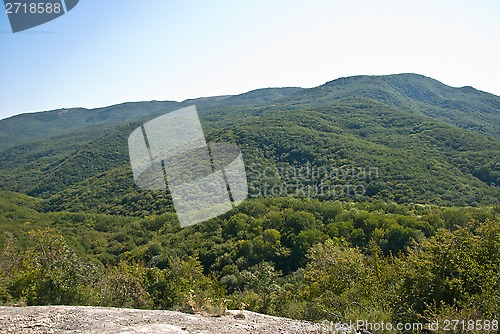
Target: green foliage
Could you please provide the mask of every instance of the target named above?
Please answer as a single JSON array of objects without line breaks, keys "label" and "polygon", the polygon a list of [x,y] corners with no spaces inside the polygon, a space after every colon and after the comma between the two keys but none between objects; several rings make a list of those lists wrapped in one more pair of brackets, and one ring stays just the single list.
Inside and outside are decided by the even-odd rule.
[{"label": "green foliage", "polygon": [[[316,197],[322,199],[356,200],[379,199],[387,202],[432,204],[449,206],[480,205],[495,203],[499,197],[498,178],[500,171],[496,157],[500,148],[498,138],[498,97],[468,89],[453,89],[428,78],[408,74],[395,76],[343,78],[312,89],[273,89],[257,91],[233,97],[205,99],[180,103],[168,102],[133,103],[92,110],[71,110],[19,116],[0,122],[0,132],[9,132],[0,149],[0,188],[46,198],[41,205],[44,211],[78,211],[143,217],[173,211],[169,194],[141,191],[133,184],[127,150],[127,138],[133,129],[158,114],[193,103],[197,104],[207,138],[211,141],[230,141],[241,147],[249,178],[251,196],[276,194],[280,196]],[[305,166],[324,173],[309,175],[290,173],[271,175],[270,171],[305,170]],[[358,170],[353,174],[349,172],[357,168],[377,168],[377,173],[365,175]],[[320,187],[331,190],[325,193],[317,192]],[[354,188],[365,189],[353,196]],[[23,117],[27,121],[15,123]]]},{"label": "green foliage", "polygon": [[[289,88],[263,89],[232,97],[216,97],[189,101],[133,103],[92,110],[62,110],[16,117],[0,121],[0,304],[63,304],[170,309],[223,315],[226,307],[239,308],[309,320],[430,321],[440,319],[491,319],[499,317],[500,294],[499,169],[498,97],[467,88],[453,89],[423,76],[406,75],[343,78],[312,89]],[[180,230],[169,192],[144,191],[135,187],[128,160],[127,137],[134,128],[161,113],[196,103],[208,141],[234,142],[241,148],[247,171],[250,198],[229,213],[203,223]]]},{"label": "green foliage", "polygon": [[132,265],[121,262],[117,265],[109,268],[105,272],[99,283],[99,304],[103,306],[116,307],[141,308],[153,307],[153,300],[145,289],[142,284],[146,270],[141,266],[136,264]]},{"label": "green foliage", "polygon": [[267,262],[262,262],[244,271],[242,274],[245,284],[253,291],[257,293],[262,301],[262,304],[255,309],[266,314],[269,310],[270,302],[280,290],[280,287],[277,282],[278,277],[280,277],[281,273],[275,269],[273,265]]},{"label": "green foliage", "polygon": [[8,240],[2,256],[2,275],[4,282],[3,289],[4,293],[1,297],[4,301],[21,301],[31,305],[64,304],[73,305],[88,301],[88,294],[92,292],[85,288],[91,285],[96,269],[89,263],[85,264],[80,261],[74,252],[70,249],[61,235],[53,234],[53,231],[45,230],[39,231],[30,233],[33,239],[33,246],[21,252],[15,248],[12,240]]},{"label": "green foliage", "polygon": [[407,206],[383,202],[353,203],[285,198],[265,198],[249,200],[235,211],[202,224],[180,229],[171,214],[135,218],[66,212],[45,214],[26,208],[37,203],[28,197],[9,193],[11,199],[0,200],[0,223],[4,229],[0,260],[0,303],[38,305],[62,303],[122,307],[175,309],[190,312],[205,312],[222,315],[226,307],[247,309],[277,315],[312,320],[346,321],[361,319],[372,321],[428,321],[445,318],[452,315],[461,319],[498,317],[500,250],[499,211],[494,208],[444,208],[417,205]]},{"label": "green foliage", "polygon": [[451,231],[442,229],[433,237],[424,241],[411,250],[407,257],[400,260],[400,264],[403,268],[403,275],[404,279],[401,287],[404,304],[407,308],[407,316],[411,318],[427,318],[448,311],[452,308],[474,310],[475,318],[492,319],[499,317],[500,283],[500,224],[489,221],[482,223],[474,224]]},{"label": "green foliage", "polygon": [[365,319],[371,321],[392,321],[392,310],[390,306],[395,300],[395,288],[397,284],[397,276],[390,260],[382,257],[379,249],[376,245],[372,245],[373,256],[369,257],[363,254],[359,249],[350,247],[346,242],[339,241],[335,242],[329,239],[324,244],[320,244],[310,250],[308,264],[304,273],[306,284],[302,291],[302,296],[307,302],[306,312],[305,316],[315,320],[328,319],[336,322],[349,321],[355,322],[359,319]]}]

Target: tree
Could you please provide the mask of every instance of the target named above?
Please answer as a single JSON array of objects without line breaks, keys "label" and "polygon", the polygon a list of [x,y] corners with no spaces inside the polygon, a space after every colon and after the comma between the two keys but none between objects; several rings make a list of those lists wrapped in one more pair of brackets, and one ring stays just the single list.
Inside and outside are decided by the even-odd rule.
[{"label": "tree", "polygon": [[277,283],[277,279],[281,276],[281,272],[276,270],[272,264],[268,262],[262,262],[241,273],[242,274],[248,286],[256,292],[258,293],[262,300],[261,312],[267,312],[272,298],[280,291],[280,287]]},{"label": "tree", "polygon": [[499,316],[498,302],[500,301],[500,244],[500,225],[489,220],[477,226],[462,227],[452,231],[441,229],[432,237],[411,250],[407,259],[399,261],[402,268],[403,280],[401,295],[403,299],[404,309],[409,310],[405,315],[411,319],[417,319],[437,314],[448,306],[459,310],[468,308],[474,309],[478,317],[484,319]]},{"label": "tree", "polygon": [[65,304],[70,305],[84,302],[91,303],[92,284],[99,275],[95,275],[97,268],[90,263],[83,261],[71,250],[62,236],[52,230],[47,229],[29,232],[33,242],[31,246],[24,250],[20,250],[14,255],[17,259],[17,265],[9,269],[7,286],[12,299],[23,301],[30,305]]}]

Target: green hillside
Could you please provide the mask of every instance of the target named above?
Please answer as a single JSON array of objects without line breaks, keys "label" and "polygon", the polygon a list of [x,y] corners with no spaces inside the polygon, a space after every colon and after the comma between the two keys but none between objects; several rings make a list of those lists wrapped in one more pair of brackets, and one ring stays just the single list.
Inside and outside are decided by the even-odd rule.
[{"label": "green hillside", "polygon": [[500,132],[498,125],[500,121],[499,108],[500,110],[500,97],[476,90],[471,87],[454,88],[443,84],[431,78],[413,74],[399,74],[384,76],[358,76],[338,79],[312,89],[303,91],[293,97],[300,101],[307,102],[314,98],[316,102],[325,101],[368,99],[378,101],[395,108],[407,111],[411,113],[424,115],[447,122],[461,128],[468,129],[499,138]]},{"label": "green hillside", "polygon": [[419,321],[424,316],[433,321],[450,317],[462,320],[475,315],[491,321],[498,318],[500,239],[500,211],[498,207],[470,208],[443,208],[419,205],[412,206],[381,202],[361,203],[280,198],[262,198],[247,200],[234,211],[204,223],[181,229],[173,212],[139,218],[80,212],[43,213],[36,211],[40,200],[10,192],[2,192],[0,196],[0,225],[3,241],[0,245],[0,304],[25,303],[29,305],[66,304],[204,311],[214,315],[223,314],[225,308],[244,308],[269,314],[309,320],[354,321],[359,318],[389,321]]},{"label": "green hillside", "polygon": [[[463,106],[481,105],[464,97],[462,90],[445,86],[434,80],[415,75],[398,75],[384,77],[358,77],[339,79],[313,89],[263,89],[236,96],[207,98],[180,103],[165,103],[165,109],[196,103],[207,138],[211,141],[222,140],[237,143],[243,152],[253,196],[265,192],[262,185],[286,185],[296,181],[282,176],[267,181],[260,178],[265,171],[292,170],[307,166],[316,171],[323,170],[331,173],[301,180],[298,187],[303,190],[316,189],[321,186],[340,191],[312,195],[324,199],[349,199],[354,196],[345,190],[359,187],[355,195],[356,200],[380,199],[398,202],[445,205],[475,205],[497,203],[499,195],[500,168],[498,162],[500,143],[494,132],[484,135],[485,129],[498,129],[498,108],[496,114],[491,106],[482,110],[455,109],[453,119],[445,112],[435,113],[442,105],[431,110],[418,107],[430,103],[434,96],[449,97],[451,103],[461,97]],[[159,114],[160,102],[145,102],[104,108],[86,112],[85,125],[74,121],[77,131],[5,149],[0,157],[0,187],[46,198],[45,209],[50,210],[85,208],[97,212],[114,214],[123,211],[115,205],[141,192],[129,181],[118,185],[113,179],[128,179],[119,176],[130,172],[126,142],[132,129]],[[481,129],[466,125],[477,118],[493,120]],[[346,177],[347,171],[372,172],[375,177]],[[484,93],[484,105],[490,105],[493,97]],[[168,206],[158,211],[147,209],[148,213],[162,213]],[[453,125],[462,116],[462,127]],[[302,195],[298,190],[283,195]],[[154,207],[154,197],[145,207]],[[0,129],[5,121],[10,124],[12,119],[0,121]],[[101,122],[109,122],[113,127],[104,126]],[[48,112],[46,118],[54,117],[53,112]],[[20,132],[19,141],[27,139]],[[54,121],[53,129],[62,125]],[[469,92],[477,97],[480,92]],[[72,201],[77,195],[79,202]]]},{"label": "green hillside", "polygon": [[[315,88],[266,88],[232,96],[207,97],[179,102],[136,102],[90,110],[77,108],[21,115],[0,121],[0,304],[67,304],[199,310],[219,315],[225,307],[250,309],[259,312],[302,319],[340,321],[363,319],[378,321],[415,321],[443,319],[498,319],[500,248],[500,98],[468,87],[453,88],[421,75],[404,74],[384,76],[361,76],[337,79]],[[190,105],[197,107],[207,141],[236,143],[243,153],[249,188],[249,198],[232,211],[203,223],[180,230],[169,192],[140,190],[134,183],[128,155],[127,138],[135,128],[159,115]]]},{"label": "green hillside", "polygon": [[235,96],[223,96],[192,99],[181,102],[169,101],[131,102],[96,109],[68,108],[43,112],[23,114],[0,120],[0,133],[1,145],[0,149],[55,136],[74,133],[83,130],[87,132],[92,130],[96,133],[101,134],[117,126],[128,122],[161,114],[187,106],[192,105],[203,106],[207,108],[217,106],[257,105],[272,102],[292,94],[301,88],[271,88],[258,90]]}]

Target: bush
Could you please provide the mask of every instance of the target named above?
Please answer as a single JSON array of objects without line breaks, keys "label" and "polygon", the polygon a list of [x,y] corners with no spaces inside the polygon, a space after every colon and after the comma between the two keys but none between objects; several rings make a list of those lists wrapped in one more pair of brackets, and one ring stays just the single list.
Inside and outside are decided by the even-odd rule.
[{"label": "bush", "polygon": [[449,313],[451,309],[456,309],[455,313],[459,315],[461,311],[468,313],[474,311],[478,318],[489,319],[500,316],[500,312],[498,306],[500,302],[500,273],[498,269],[500,265],[500,225],[488,220],[486,222],[450,231],[442,229],[433,237],[412,249],[406,260],[400,262],[402,269],[403,281],[401,292],[406,317],[413,320],[417,319],[438,317],[442,312]]},{"label": "bush", "polygon": [[30,231],[33,245],[22,251],[12,246],[7,247],[2,254],[2,264],[3,290],[4,300],[9,299],[24,302],[28,305],[64,304],[68,305],[79,304],[87,301],[94,294],[91,287],[96,276],[92,274],[96,269],[92,264],[81,261],[68,246],[62,236],[50,230]]}]

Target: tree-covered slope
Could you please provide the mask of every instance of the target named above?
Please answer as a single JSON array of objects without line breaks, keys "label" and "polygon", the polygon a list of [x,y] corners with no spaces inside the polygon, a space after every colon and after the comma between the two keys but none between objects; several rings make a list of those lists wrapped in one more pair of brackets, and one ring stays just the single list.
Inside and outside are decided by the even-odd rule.
[{"label": "tree-covered slope", "polygon": [[399,75],[376,76],[357,76],[337,79],[318,87],[302,91],[294,96],[296,100],[307,103],[325,101],[343,100],[349,103],[358,99],[368,99],[384,103],[389,106],[416,114],[423,114],[449,123],[462,128],[469,129],[498,138],[500,137],[500,97],[468,87],[455,88],[443,84],[436,80],[421,75],[411,74],[397,74]]},{"label": "tree-covered slope", "polygon": [[357,319],[382,319],[386,322],[436,320],[449,317],[467,321],[468,317],[480,317],[489,321],[498,319],[500,230],[498,207],[468,208],[443,208],[427,205],[400,205],[378,201],[361,203],[290,198],[260,198],[248,200],[231,212],[198,225],[180,229],[175,214],[150,215],[142,218],[107,215],[88,212],[37,212],[38,199],[11,192],[0,193],[0,303],[24,303],[30,305],[60,304],[172,309],[188,311],[224,312],[224,308],[244,308],[259,312],[308,320],[353,321]]},{"label": "tree-covered slope", "polygon": [[[152,102],[130,103],[98,109],[40,113],[0,121],[0,304],[23,303],[30,305],[73,304],[221,312],[226,308],[245,308],[259,312],[302,319],[344,322],[360,319],[391,322],[437,321],[445,319],[488,319],[498,319],[499,255],[500,141],[498,137],[498,97],[468,88],[451,88],[423,76],[405,75],[343,78],[312,89],[288,88],[262,89],[235,96],[206,97],[182,102]],[[134,183],[128,155],[127,138],[136,127],[161,114],[190,105],[196,104],[207,141],[237,143],[243,154],[251,197],[231,211],[203,223],[181,229],[168,192],[140,190]]]},{"label": "tree-covered slope", "polygon": [[301,88],[269,88],[252,91],[244,94],[232,96],[221,96],[190,99],[182,102],[168,101],[131,102],[95,109],[75,108],[68,108],[49,111],[17,115],[0,121],[0,149],[56,136],[77,132],[83,130],[96,129],[108,130],[118,125],[156,115],[160,115],[173,110],[194,104],[201,107],[201,109],[220,106],[258,105],[272,102],[292,94]]},{"label": "tree-covered slope", "polygon": [[[238,144],[243,152],[252,196],[269,195],[273,186],[278,196],[294,195],[327,199],[352,199],[363,200],[371,198],[395,201],[401,203],[431,203],[441,205],[473,205],[495,203],[499,198],[500,168],[498,161],[500,142],[494,135],[485,135],[475,130],[456,126],[446,115],[429,115],[414,106],[435,102],[434,108],[442,108],[437,98],[426,96],[440,89],[440,98],[444,100],[447,95],[452,103],[458,89],[445,86],[431,79],[414,75],[397,75],[382,77],[357,77],[340,79],[312,89],[283,88],[258,90],[232,97],[216,97],[165,104],[162,110],[196,103],[207,139],[211,141],[228,141]],[[159,114],[161,104],[155,102],[146,108],[147,103],[123,105],[88,111],[86,124],[76,122],[77,131],[3,149],[0,159],[0,187],[46,198],[46,210],[75,210],[86,209],[98,212],[123,214],[117,203],[127,203],[141,192],[131,182],[126,138],[137,126]],[[278,172],[299,170],[305,166],[324,174],[295,177]],[[147,196],[152,203],[144,203],[144,209],[134,207],[137,213],[154,211],[156,196]],[[114,124],[112,128],[99,128],[99,119],[104,119]],[[499,117],[491,105],[483,114]],[[122,123],[110,116],[123,113]],[[486,106],[491,102],[488,97],[483,101]],[[134,114],[132,106],[141,106]],[[171,206],[162,206],[161,212]],[[25,137],[19,133],[20,142]],[[294,189],[286,187],[295,183]],[[45,116],[53,117],[53,111]]]}]

